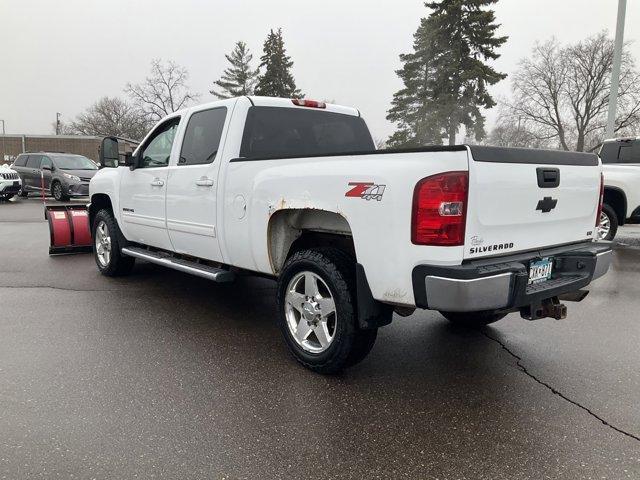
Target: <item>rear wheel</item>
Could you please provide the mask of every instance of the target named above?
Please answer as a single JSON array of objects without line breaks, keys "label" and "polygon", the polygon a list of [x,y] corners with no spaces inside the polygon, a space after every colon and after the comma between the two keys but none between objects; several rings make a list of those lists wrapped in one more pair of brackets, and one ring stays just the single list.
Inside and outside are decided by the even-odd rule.
[{"label": "rear wheel", "polygon": [[355,263],[352,257],[340,250],[327,248],[297,251],[287,262],[278,281],[278,308],[279,324],[288,347],[298,362],[315,372],[327,374],[336,373],[363,360],[373,347],[378,329],[362,330],[358,327],[356,308]]},{"label": "rear wheel", "polygon": [[454,324],[457,325],[470,328],[475,328],[494,323],[504,318],[508,314],[504,313],[500,313],[490,310],[491,311],[467,312],[440,312],[445,318]]},{"label": "rear wheel", "polygon": [[97,266],[102,274],[108,276],[119,276],[128,274],[132,269],[135,262],[134,258],[126,256],[121,253],[121,246],[118,239],[118,226],[110,210],[104,209],[98,212],[94,220],[92,231],[94,243],[94,255]]},{"label": "rear wheel", "polygon": [[598,239],[610,241],[615,238],[619,224],[617,216],[615,212],[611,206],[607,204],[604,204],[600,217],[599,223],[596,229]]},{"label": "rear wheel", "polygon": [[70,197],[64,193],[64,191],[61,183],[57,181],[52,184],[51,189],[51,193],[55,200],[58,201],[68,201]]}]

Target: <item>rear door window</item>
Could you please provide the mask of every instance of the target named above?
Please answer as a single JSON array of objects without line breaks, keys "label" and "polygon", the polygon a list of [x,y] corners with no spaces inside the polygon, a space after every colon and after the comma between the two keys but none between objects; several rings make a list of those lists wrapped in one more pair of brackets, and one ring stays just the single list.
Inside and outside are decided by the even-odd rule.
[{"label": "rear door window", "polygon": [[217,155],[226,118],[227,108],[221,107],[194,113],[190,118],[186,129],[178,165],[189,165],[208,164],[213,162]]},{"label": "rear door window", "polygon": [[261,107],[251,107],[248,113],[241,148],[240,157],[250,158],[300,157],[374,151],[375,147],[372,138],[364,121],[361,117],[305,108]]},{"label": "rear door window", "polygon": [[26,166],[28,168],[39,169],[40,167],[41,160],[42,156],[40,155],[30,155],[27,161]]}]

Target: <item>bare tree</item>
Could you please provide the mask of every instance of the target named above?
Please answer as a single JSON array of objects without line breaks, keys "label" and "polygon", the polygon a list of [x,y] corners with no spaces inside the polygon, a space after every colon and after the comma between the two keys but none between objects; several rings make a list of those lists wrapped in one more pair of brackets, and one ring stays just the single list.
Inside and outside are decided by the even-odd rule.
[{"label": "bare tree", "polygon": [[[605,130],[614,44],[605,31],[573,45],[562,46],[554,39],[535,47],[531,58],[522,60],[512,82],[513,99],[505,103],[499,124],[512,126],[516,121],[538,141],[566,150],[586,151],[601,142]],[[622,69],[615,132],[620,134],[640,124],[640,76],[636,70],[634,60],[626,50],[623,55]]]},{"label": "bare tree", "polygon": [[153,122],[157,121],[169,114],[187,106],[200,96],[189,91],[187,84],[189,75],[187,70],[170,60],[165,65],[159,58],[151,61],[151,74],[142,83],[136,84],[127,83],[125,92],[130,96],[143,115],[149,120]]},{"label": "bare tree", "polygon": [[73,122],[64,125],[65,131],[75,134],[83,135],[116,136],[137,140],[142,139],[149,128],[149,124],[144,117],[140,115],[135,106],[119,98],[103,97],[86,109],[83,113],[79,114]]},{"label": "bare tree", "polygon": [[557,148],[557,144],[555,144],[536,131],[532,130],[530,125],[525,125],[520,118],[514,122],[510,117],[505,118],[499,118],[498,122],[490,132],[484,144],[488,145],[506,147],[529,148]]}]

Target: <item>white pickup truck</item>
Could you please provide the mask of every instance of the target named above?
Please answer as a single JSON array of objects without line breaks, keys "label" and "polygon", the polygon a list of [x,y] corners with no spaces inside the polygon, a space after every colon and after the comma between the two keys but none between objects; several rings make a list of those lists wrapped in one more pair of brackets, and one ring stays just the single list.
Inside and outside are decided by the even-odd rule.
[{"label": "white pickup truck", "polygon": [[606,240],[614,240],[619,226],[631,223],[640,223],[640,138],[621,138],[617,139],[606,140],[601,147],[600,154],[603,166],[605,186],[604,195],[604,201],[598,233],[599,237]]},{"label": "white pickup truck", "polygon": [[117,139],[104,139],[101,155],[102,169],[91,179],[89,211],[98,269],[107,276],[129,273],[136,258],[225,283],[244,272],[254,272],[278,279],[277,316],[287,345],[299,362],[317,372],[332,373],[361,361],[373,347],[378,328],[391,322],[393,312],[406,316],[417,308],[440,311],[448,320],[465,325],[485,325],[518,310],[525,319],[564,318],[567,309],[561,301],[581,301],[587,293],[583,288],[608,270],[612,256],[609,244],[593,241],[603,180],[598,155],[549,151],[462,146],[376,151],[366,124],[356,109],[307,100],[244,97],[220,101],[175,112],[157,124],[132,155],[119,156]]}]

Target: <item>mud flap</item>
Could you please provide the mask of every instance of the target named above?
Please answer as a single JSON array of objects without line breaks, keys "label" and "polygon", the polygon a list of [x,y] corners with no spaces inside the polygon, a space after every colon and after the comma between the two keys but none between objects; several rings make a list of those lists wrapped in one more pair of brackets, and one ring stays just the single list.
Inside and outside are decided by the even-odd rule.
[{"label": "mud flap", "polygon": [[92,252],[92,241],[89,222],[89,216],[86,206],[80,205],[47,205],[45,208],[45,218],[48,222],[50,235],[50,240],[49,255]]},{"label": "mud flap", "polygon": [[393,307],[379,302],[373,298],[365,273],[364,268],[361,264],[357,263],[356,268],[357,302],[358,319],[359,327],[364,330],[369,329],[373,329],[387,325],[392,322],[393,311]]}]

